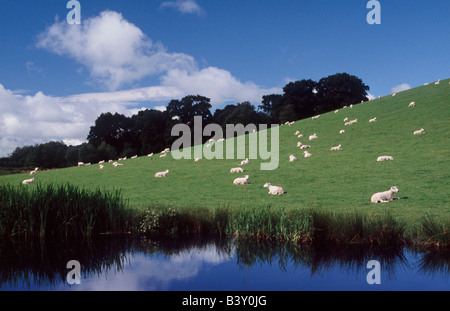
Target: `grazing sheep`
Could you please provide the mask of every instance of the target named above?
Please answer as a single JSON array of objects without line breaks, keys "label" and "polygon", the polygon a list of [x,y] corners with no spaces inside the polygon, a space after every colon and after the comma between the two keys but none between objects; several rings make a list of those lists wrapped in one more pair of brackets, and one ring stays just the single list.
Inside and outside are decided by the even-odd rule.
[{"label": "grazing sheep", "polygon": [[98,164],[102,164],[106,162],[103,160],[101,161],[99,161]]},{"label": "grazing sheep", "polygon": [[297,161],[297,159],[294,155],[290,155],[289,158],[289,162]]},{"label": "grazing sheep", "polygon": [[301,132],[297,130],[295,133],[295,135],[299,135],[300,133]]},{"label": "grazing sheep", "polygon": [[342,150],[341,145],[340,143],[338,146],[335,146],[331,148],[331,151],[335,151]]},{"label": "grazing sheep", "polygon": [[393,157],[391,156],[380,156],[377,158],[377,162],[385,161],[389,160],[393,160]]},{"label": "grazing sheep", "polygon": [[309,139],[310,141],[318,139],[318,137],[315,132],[314,134],[309,136]]},{"label": "grazing sheep", "polygon": [[200,158],[196,158],[195,157],[194,162],[199,162],[200,160]]},{"label": "grazing sheep", "polygon": [[249,161],[247,157],[245,160],[241,161],[241,165],[245,165],[249,164]]},{"label": "grazing sheep", "polygon": [[393,97],[397,96],[396,95],[396,93],[392,94]]},{"label": "grazing sheep", "polygon": [[345,130],[341,130],[340,129],[339,134],[344,134],[345,132]]},{"label": "grazing sheep", "polygon": [[374,118],[369,120],[369,123],[372,123],[377,121],[375,116]]},{"label": "grazing sheep", "polygon": [[379,192],[372,195],[371,200],[372,203],[380,203],[378,202],[385,203],[391,201],[395,199],[400,199],[392,196],[394,195],[392,194],[399,192],[399,191],[396,186],[394,186],[390,188],[390,190],[382,192]]},{"label": "grazing sheep", "polygon": [[435,85],[439,85],[440,83],[440,78],[436,83],[435,81]]},{"label": "grazing sheep", "polygon": [[162,172],[157,172],[155,175],[156,178],[165,177],[166,177],[169,172],[168,168],[167,170],[166,170]]},{"label": "grazing sheep", "polygon": [[82,162],[78,162],[78,167],[79,167],[86,165]]},{"label": "grazing sheep", "polygon": [[134,156],[132,156],[131,159],[135,159],[139,156],[136,155]]},{"label": "grazing sheep", "polygon": [[165,153],[162,154],[158,157],[163,158],[164,158],[168,155]]},{"label": "grazing sheep", "polygon": [[234,168],[231,168],[230,173],[241,173],[245,171],[241,168],[239,167],[238,167]]},{"label": "grazing sheep", "polygon": [[25,184],[30,184],[34,182],[34,178],[30,178],[32,179],[27,179],[22,181],[22,184],[27,185]]},{"label": "grazing sheep", "polygon": [[305,158],[310,157],[313,155],[307,151],[304,151],[304,156]]},{"label": "grazing sheep", "polygon": [[267,183],[262,187],[270,189],[268,193],[272,195],[280,195],[284,194],[284,191],[282,187],[278,186],[271,185],[270,183]]},{"label": "grazing sheep", "polygon": [[113,165],[114,167],[123,166],[123,164],[116,162],[114,162]]},{"label": "grazing sheep", "polygon": [[321,116],[319,115],[315,115],[317,116],[313,116],[312,119],[312,120],[316,120],[317,119]]},{"label": "grazing sheep", "polygon": [[408,106],[409,107],[415,107],[415,102],[411,102]]},{"label": "grazing sheep", "polygon": [[248,184],[249,175],[244,176],[246,177],[240,178],[236,178],[233,182],[233,184],[239,185]]},{"label": "grazing sheep", "polygon": [[147,155],[149,156],[147,157],[152,157],[153,155],[153,153],[151,153]]},{"label": "grazing sheep", "polygon": [[414,135],[419,135],[423,133],[424,133],[424,129],[422,127],[422,129],[415,131],[414,130]]},{"label": "grazing sheep", "polygon": [[348,117],[346,117],[346,119],[345,117],[343,121],[346,122],[348,121]]},{"label": "grazing sheep", "polygon": [[336,111],[335,109],[335,114],[339,112],[338,108]]},{"label": "grazing sheep", "polygon": [[100,164],[99,167],[99,169],[104,169],[104,165]]},{"label": "grazing sheep", "polygon": [[306,149],[310,148],[310,145],[303,145],[299,148],[302,149]]},{"label": "grazing sheep", "polygon": [[38,171],[34,170],[30,172],[30,176],[36,174],[36,172]]}]

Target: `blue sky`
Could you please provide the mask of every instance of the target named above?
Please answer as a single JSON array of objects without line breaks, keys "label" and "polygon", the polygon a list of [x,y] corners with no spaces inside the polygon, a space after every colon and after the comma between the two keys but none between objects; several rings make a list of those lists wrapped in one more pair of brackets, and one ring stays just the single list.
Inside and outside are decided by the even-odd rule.
[{"label": "blue sky", "polygon": [[449,77],[450,23],[450,2],[439,0],[379,1],[381,5],[381,25],[369,25],[366,20],[368,0],[350,1],[314,0],[225,0],[128,0],[81,0],[81,25],[69,25],[66,21],[67,10],[65,0],[2,1],[0,16],[0,157],[8,154],[18,146],[57,140],[73,144],[83,142],[99,113],[110,111],[131,115],[144,107],[161,109],[172,99],[191,94],[199,94],[210,97],[214,108],[247,100],[258,106],[262,95],[282,92],[283,86],[290,81],[305,79],[316,80],[341,71],[360,77],[370,88],[370,95],[377,97]]}]

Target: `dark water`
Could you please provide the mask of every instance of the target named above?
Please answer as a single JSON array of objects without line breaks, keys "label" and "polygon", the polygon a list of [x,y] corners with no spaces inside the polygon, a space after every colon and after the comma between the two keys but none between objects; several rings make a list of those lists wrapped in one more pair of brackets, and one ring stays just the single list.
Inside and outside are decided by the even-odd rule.
[{"label": "dark water", "polygon": [[[31,243],[0,243],[0,290],[51,291],[188,291],[317,291],[352,290],[361,291],[388,290],[449,291],[450,257],[448,252],[403,248],[376,248],[310,247],[286,244],[259,243],[252,241],[242,241],[214,239],[152,240],[148,238],[114,237],[105,237],[95,241],[80,241],[76,243],[42,243],[38,241]],[[65,267],[69,260],[80,261],[81,273],[80,284],[68,285],[67,275],[72,270]],[[379,275],[381,284],[368,285],[367,276],[373,269],[366,264],[373,259],[380,263]]]}]

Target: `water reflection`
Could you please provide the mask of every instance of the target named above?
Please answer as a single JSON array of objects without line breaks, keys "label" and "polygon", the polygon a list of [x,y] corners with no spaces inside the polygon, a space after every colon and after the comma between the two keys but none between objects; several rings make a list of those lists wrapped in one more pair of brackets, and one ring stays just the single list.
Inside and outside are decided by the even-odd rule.
[{"label": "water reflection", "polygon": [[[446,289],[450,272],[450,257],[448,252],[429,251],[418,249],[363,247],[330,247],[304,246],[288,243],[255,242],[254,240],[236,240],[211,237],[176,239],[151,239],[147,237],[115,236],[103,236],[94,240],[71,242],[49,242],[35,241],[24,243],[0,242],[0,290],[269,290],[323,290],[368,289],[365,278],[368,271],[366,267],[367,262],[374,259],[380,261],[384,289],[404,289],[406,285],[395,281],[399,279],[407,284],[406,289],[422,289],[409,285],[413,281],[429,289]],[[66,263],[74,258],[82,264],[82,284],[69,286],[66,281],[67,272]],[[428,285],[423,284],[424,280],[430,280]],[[421,279],[418,283],[417,274]]]}]

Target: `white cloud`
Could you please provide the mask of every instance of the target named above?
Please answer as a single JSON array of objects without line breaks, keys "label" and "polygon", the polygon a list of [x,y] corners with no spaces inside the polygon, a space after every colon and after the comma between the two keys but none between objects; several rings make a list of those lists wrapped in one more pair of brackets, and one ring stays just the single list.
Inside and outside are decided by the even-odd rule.
[{"label": "white cloud", "polygon": [[174,68],[192,69],[196,66],[194,60],[191,56],[181,53],[169,53],[162,44],[152,42],[139,28],[125,20],[121,14],[113,11],[104,11],[98,16],[84,20],[82,25],[74,27],[65,22],[57,22],[51,26],[44,32],[39,35],[37,46],[57,54],[69,56],[88,69],[92,79],[104,85],[110,90],[116,90],[120,87],[131,83],[148,76],[160,74]]},{"label": "white cloud", "polygon": [[172,8],[174,8],[180,12],[184,14],[195,14],[200,15],[204,14],[204,10],[193,0],[178,0],[174,1],[164,1],[166,2],[161,3],[160,7],[163,8],[167,7]]},{"label": "white cloud", "polygon": [[398,85],[392,88],[391,89],[391,93],[396,93],[411,89],[411,86],[409,84],[405,83]]}]

